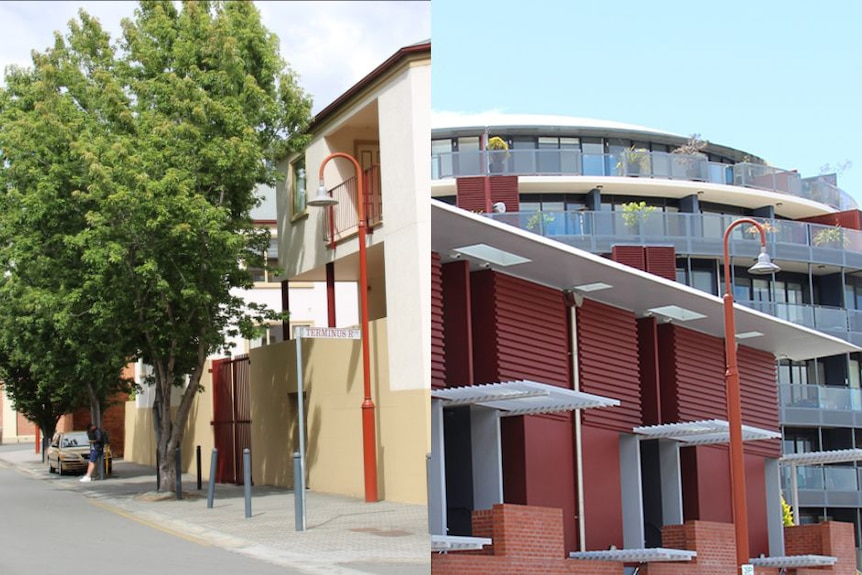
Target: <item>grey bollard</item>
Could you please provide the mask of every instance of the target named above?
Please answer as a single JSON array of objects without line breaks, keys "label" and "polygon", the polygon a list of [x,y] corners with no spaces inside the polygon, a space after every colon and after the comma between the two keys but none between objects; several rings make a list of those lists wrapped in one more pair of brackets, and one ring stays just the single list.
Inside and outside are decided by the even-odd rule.
[{"label": "grey bollard", "polygon": [[250,451],[248,447],[243,450],[243,464],[245,507],[245,518],[250,518],[252,514],[251,507],[251,466]]},{"label": "grey bollard", "polygon": [[217,464],[218,454],[218,450],[213,447],[211,458],[211,467],[208,484],[207,509],[213,509],[214,493]]},{"label": "grey bollard", "polygon": [[295,529],[297,532],[305,530],[305,516],[303,492],[304,486],[302,464],[301,457],[299,452],[294,452],[293,457],[295,509]]},{"label": "grey bollard", "polygon": [[181,501],[182,497],[182,480],[181,457],[181,451],[178,446],[175,453],[175,465],[176,487],[176,499]]},{"label": "grey bollard", "polygon": [[196,449],[196,468],[197,480],[196,487],[199,492],[202,488],[202,480],[201,457],[201,446],[197,444]]}]

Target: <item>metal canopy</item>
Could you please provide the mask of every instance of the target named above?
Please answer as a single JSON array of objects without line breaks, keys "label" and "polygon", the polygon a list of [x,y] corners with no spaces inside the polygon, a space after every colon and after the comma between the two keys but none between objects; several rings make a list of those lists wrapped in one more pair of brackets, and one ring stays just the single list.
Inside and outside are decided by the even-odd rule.
[{"label": "metal canopy", "polygon": [[639,549],[617,549],[594,551],[570,552],[569,557],[572,559],[634,563],[682,561],[690,561],[698,555],[695,551],[666,548],[643,548]]},{"label": "metal canopy", "polygon": [[[589,293],[584,297],[632,312],[638,317],[643,317],[653,308],[674,304],[706,317],[684,323],[687,328],[719,338],[724,338],[723,299],[677,282],[654,275],[542,236],[431,199],[431,249],[440,255],[444,263],[452,261],[452,255],[460,248],[481,243],[530,261],[498,269],[502,273],[560,290],[570,289],[574,286],[602,282],[613,288]],[[764,335],[744,340],[746,346],[795,360],[834,355],[862,349],[846,341],[737,304],[735,310],[737,332],[742,333],[758,332]],[[482,262],[464,256],[476,270]]]},{"label": "metal canopy", "polygon": [[620,401],[613,399],[532,381],[521,380],[504,382],[432,390],[431,397],[445,401],[443,406],[478,405],[500,410],[502,416],[530,415],[568,411],[579,409],[619,406]]},{"label": "metal canopy", "polygon": [[785,455],[780,458],[779,462],[783,464],[802,465],[811,465],[837,463],[858,461],[862,461],[862,449],[845,449],[843,450],[837,450],[797,453]]},{"label": "metal canopy", "polygon": [[461,536],[437,535],[431,535],[431,551],[441,553],[449,551],[481,550],[486,545],[492,545],[492,539],[488,538]]},{"label": "metal canopy", "polygon": [[[727,421],[714,419],[690,422],[685,422],[636,427],[632,429],[634,433],[640,435],[642,439],[670,439],[678,441],[686,446],[693,445],[705,445],[729,443],[729,425]],[[743,425],[742,430],[742,441],[750,441],[780,438],[779,432]]]},{"label": "metal canopy", "polygon": [[795,556],[784,556],[752,558],[749,561],[752,565],[765,567],[780,568],[795,568],[808,567],[831,566],[837,562],[837,557],[817,555],[797,555]]}]

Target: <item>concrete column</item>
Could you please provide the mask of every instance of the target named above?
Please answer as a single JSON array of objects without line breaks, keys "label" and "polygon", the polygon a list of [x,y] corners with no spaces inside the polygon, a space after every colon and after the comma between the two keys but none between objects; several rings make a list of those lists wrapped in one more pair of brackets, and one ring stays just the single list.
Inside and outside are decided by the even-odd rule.
[{"label": "concrete column", "polygon": [[498,410],[477,406],[471,406],[471,428],[474,510],[489,509],[495,504],[503,503],[502,460],[500,429],[500,418]]},{"label": "concrete column", "polygon": [[783,511],[781,507],[780,471],[778,459],[764,459],[765,471],[767,517],[769,550],[770,556],[781,556],[785,555],[783,524]]},{"label": "concrete column", "polygon": [[641,475],[640,444],[636,435],[620,434],[620,458],[621,492],[623,523],[623,542],[625,548],[643,548],[645,544],[643,502]]},{"label": "concrete column", "polygon": [[683,513],[681,468],[678,442],[671,440],[659,440],[659,459],[661,480],[662,516],[664,525],[675,525],[683,523]]},{"label": "concrete column", "polygon": [[437,399],[431,399],[431,457],[428,463],[428,512],[430,533],[436,535],[445,535],[447,530],[445,464],[443,402]]}]

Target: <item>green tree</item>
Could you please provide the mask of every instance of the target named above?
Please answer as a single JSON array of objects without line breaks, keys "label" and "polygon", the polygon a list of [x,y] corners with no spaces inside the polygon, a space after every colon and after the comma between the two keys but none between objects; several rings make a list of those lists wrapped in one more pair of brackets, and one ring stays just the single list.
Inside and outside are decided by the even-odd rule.
[{"label": "green tree", "polygon": [[[127,361],[140,358],[152,367],[156,400],[154,417],[163,491],[174,487],[174,454],[181,441],[207,357],[224,345],[226,336],[239,332],[251,334],[259,324],[278,315],[260,306],[246,304],[236,290],[253,286],[247,267],[264,267],[268,233],[254,228],[249,211],[256,205],[255,186],[275,182],[274,158],[304,144],[302,135],[310,119],[311,102],[279,55],[277,38],[262,26],[257,9],[249,2],[185,2],[179,8],[169,1],[141,2],[133,19],[123,20],[123,39],[114,45],[96,21],[81,11],[64,38],[57,34],[53,48],[34,57],[34,69],[14,70],[7,94],[0,94],[0,125],[21,124],[14,137],[0,136],[7,171],[41,172],[55,173],[57,161],[64,166],[55,195],[43,194],[41,174],[14,186],[24,212],[59,209],[67,201],[77,227],[62,234],[61,266],[76,254],[80,258],[63,293],[69,293],[57,315],[57,326],[68,339],[88,334],[87,347],[94,345],[98,335],[111,338],[98,343],[113,359],[117,350]],[[40,124],[46,95],[63,141],[47,146],[27,124]],[[94,354],[85,359],[89,370],[98,368],[99,359]],[[172,388],[181,388],[179,405],[172,405]],[[20,254],[9,261],[25,261]]]}]

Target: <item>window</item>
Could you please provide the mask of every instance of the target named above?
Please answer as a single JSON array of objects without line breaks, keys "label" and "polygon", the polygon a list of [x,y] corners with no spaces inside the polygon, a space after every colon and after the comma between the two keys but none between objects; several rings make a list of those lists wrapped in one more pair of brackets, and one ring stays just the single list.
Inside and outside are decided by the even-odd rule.
[{"label": "window", "polygon": [[270,237],[269,246],[266,250],[264,256],[266,264],[266,269],[258,268],[250,268],[250,272],[255,283],[274,283],[279,282],[278,275],[275,273],[278,267],[278,237]]},{"label": "window", "polygon": [[431,141],[432,166],[432,179],[437,179],[449,177],[453,177],[453,147],[451,139],[439,139]]},{"label": "window", "polygon": [[283,328],[281,322],[266,325],[266,331],[259,336],[253,339],[247,341],[247,348],[252,349],[283,341]]},{"label": "window", "polygon": [[292,220],[306,215],[307,201],[305,158],[303,156],[291,163],[291,182],[290,195],[292,208],[291,212]]}]

